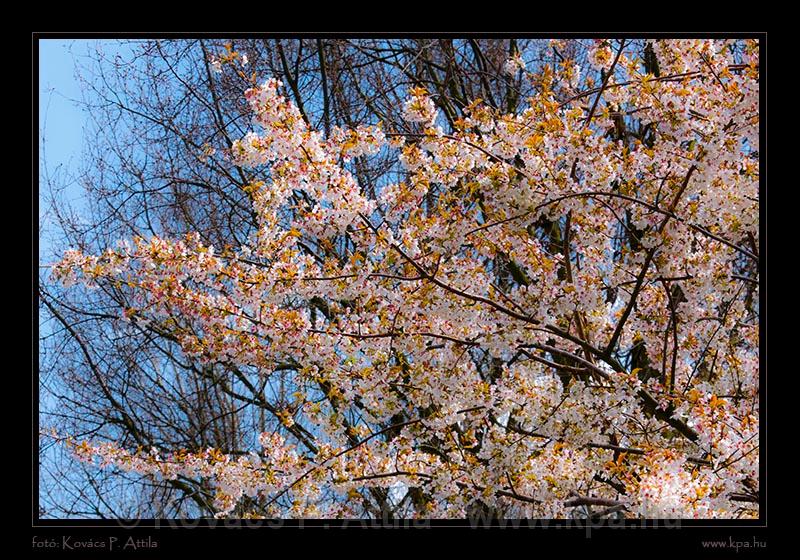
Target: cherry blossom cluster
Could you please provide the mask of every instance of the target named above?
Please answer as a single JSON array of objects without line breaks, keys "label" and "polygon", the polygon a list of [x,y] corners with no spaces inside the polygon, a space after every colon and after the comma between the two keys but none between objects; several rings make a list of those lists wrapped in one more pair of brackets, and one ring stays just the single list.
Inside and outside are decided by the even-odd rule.
[{"label": "cherry blossom cluster", "polygon": [[[237,165],[270,167],[269,177],[246,186],[261,226],[245,248],[218,253],[195,234],[184,239],[138,239],[95,256],[69,250],[52,272],[66,282],[113,283],[131,293],[125,319],[179,341],[185,354],[208,363],[234,364],[262,377],[289,363],[295,390],[292,406],[276,413],[279,427],[260,436],[262,451],[234,458],[212,450],[158,454],[126,451],[111,444],[76,444],[81,457],[156,477],[188,476],[211,480],[217,490],[213,508],[221,515],[344,517],[357,515],[377,489],[400,513],[422,517],[463,517],[478,503],[513,517],[568,517],[578,503],[604,503],[630,517],[757,517],[759,412],[758,315],[759,76],[757,42],[658,40],[650,43],[661,68],[657,77],[619,40],[592,42],[584,71],[575,60],[525,76],[537,83],[537,91],[516,114],[504,114],[476,99],[449,133],[442,128],[434,100],[422,87],[411,89],[402,110],[411,132],[399,138],[387,136],[379,124],[323,134],[312,129],[275,79],[246,91],[256,129],[234,144],[229,154]],[[392,150],[405,178],[370,191],[356,181],[348,162]],[[583,75],[603,70],[594,87],[578,92]],[[505,67],[511,74],[526,67],[518,54]]]}]

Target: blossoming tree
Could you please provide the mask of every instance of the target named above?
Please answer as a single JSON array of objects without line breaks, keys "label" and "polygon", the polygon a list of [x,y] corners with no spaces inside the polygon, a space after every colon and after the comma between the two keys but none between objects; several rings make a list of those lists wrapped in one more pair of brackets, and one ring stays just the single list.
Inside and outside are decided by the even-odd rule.
[{"label": "blossoming tree", "polygon": [[[233,456],[215,448],[151,450],[88,440],[69,440],[80,459],[161,479],[200,478],[211,488],[216,516],[341,517],[384,514],[375,503],[401,517],[463,517],[477,512],[498,517],[758,517],[759,476],[759,249],[759,71],[757,42],[662,40],[648,42],[643,60],[628,51],[624,40],[594,41],[584,69],[570,59],[529,72],[520,52],[509,58],[504,70],[532,82],[536,93],[515,113],[507,114],[475,98],[447,131],[428,90],[412,87],[402,108],[407,124],[401,131],[380,124],[322,132],[312,129],[275,78],[246,91],[255,128],[225,153],[233,167],[269,166],[269,173],[245,186],[260,228],[242,247],[220,249],[202,242],[200,236],[132,238],[95,256],[71,249],[52,271],[64,284],[111,285],[130,295],[123,319],[177,343],[185,357],[207,364],[224,363],[241,383],[255,385],[278,370],[288,374],[292,399],[270,412],[281,421],[277,429],[254,435],[252,452]],[[364,186],[348,169],[349,162],[388,153],[403,167],[403,180]],[[229,52],[211,62],[217,71],[246,64],[246,57]],[[582,73],[600,77],[581,91]]]}]

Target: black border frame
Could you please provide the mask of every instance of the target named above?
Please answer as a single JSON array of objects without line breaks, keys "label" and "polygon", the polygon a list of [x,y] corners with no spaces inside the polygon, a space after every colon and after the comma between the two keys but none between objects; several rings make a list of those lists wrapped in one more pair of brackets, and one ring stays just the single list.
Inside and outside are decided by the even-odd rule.
[{"label": "black border frame", "polygon": [[[767,32],[32,32],[32,532],[35,543],[54,537],[62,546],[52,549],[33,546],[34,550],[62,550],[64,529],[82,539],[79,534],[108,543],[115,534],[115,545],[121,547],[131,535],[148,533],[185,550],[190,538],[192,544],[207,553],[222,546],[233,533],[242,545],[253,540],[244,536],[263,535],[264,529],[285,529],[286,531],[268,531],[271,540],[278,532],[297,536],[294,530],[310,529],[315,533],[336,534],[336,529],[385,527],[406,529],[487,528],[503,530],[506,536],[536,531],[536,538],[552,544],[555,536],[559,547],[565,543],[563,537],[577,534],[587,538],[577,540],[602,546],[617,539],[608,539],[609,534],[627,540],[635,534],[647,537],[648,544],[674,545],[686,539],[698,545],[701,540],[730,540],[732,550],[735,534],[738,543],[764,541],[768,517],[767,451]],[[760,229],[760,518],[755,520],[603,520],[588,522],[579,520],[501,520],[488,523],[467,520],[399,520],[385,523],[380,520],[334,520],[334,519],[260,520],[208,520],[139,519],[139,520],[39,519],[38,435],[39,399],[38,399],[38,187],[39,187],[39,125],[37,112],[40,92],[39,69],[39,39],[196,39],[196,38],[752,38],[760,41],[760,134],[759,230]],[[155,551],[159,546],[128,547],[125,551]],[[80,550],[83,554],[104,549]],[[616,535],[614,529],[625,531]]]}]

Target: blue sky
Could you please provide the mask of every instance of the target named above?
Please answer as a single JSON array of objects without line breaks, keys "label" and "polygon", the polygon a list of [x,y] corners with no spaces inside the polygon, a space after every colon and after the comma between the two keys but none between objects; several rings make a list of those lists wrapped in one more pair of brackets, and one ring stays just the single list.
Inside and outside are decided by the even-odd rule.
[{"label": "blue sky", "polygon": [[39,249],[40,259],[46,259],[50,249],[47,209],[44,196],[46,192],[45,179],[47,174],[61,178],[58,182],[68,184],[66,195],[71,202],[80,204],[81,190],[76,184],[63,180],[72,176],[79,168],[86,115],[77,103],[81,96],[81,89],[76,75],[75,56],[85,52],[91,41],[81,40],[45,39],[39,41],[39,97],[38,118],[39,140],[39,216],[40,226]]},{"label": "blue sky", "polygon": [[131,51],[128,45],[115,40],[79,39],[40,39],[39,44],[39,104],[38,111],[39,149],[39,219],[40,225],[39,250],[40,258],[45,258],[51,247],[47,208],[45,201],[46,190],[45,177],[49,175],[59,187],[64,187],[63,197],[79,212],[83,203],[83,191],[74,179],[80,168],[84,137],[84,130],[88,124],[88,113],[81,107],[82,89],[77,74],[81,63],[90,62],[86,55],[100,47],[106,55]]},{"label": "blue sky", "polygon": [[[39,105],[38,110],[39,148],[39,220],[40,224],[39,247],[39,263],[48,262],[51,245],[49,241],[46,207],[43,201],[45,165],[50,174],[60,168],[68,173],[76,170],[81,151],[83,127],[85,123],[85,115],[73,100],[80,99],[80,87],[75,75],[75,67],[72,51],[85,52],[87,40],[39,40]],[[39,387],[39,405],[45,411],[57,405],[50,392]],[[39,311],[39,322],[40,336],[52,332],[53,323],[46,320],[47,315],[40,304]],[[70,197],[79,200],[81,191],[74,185],[69,188]],[[57,458],[59,449],[47,446],[47,452],[53,461]]]},{"label": "blue sky", "polygon": [[82,142],[82,131],[85,121],[85,114],[74,102],[82,97],[80,87],[75,75],[75,62],[72,54],[85,53],[90,41],[80,40],[47,39],[39,41],[39,125],[40,173],[45,163],[41,157],[42,143],[46,141],[47,166],[51,171],[56,169],[59,165],[70,166],[77,164]]}]

